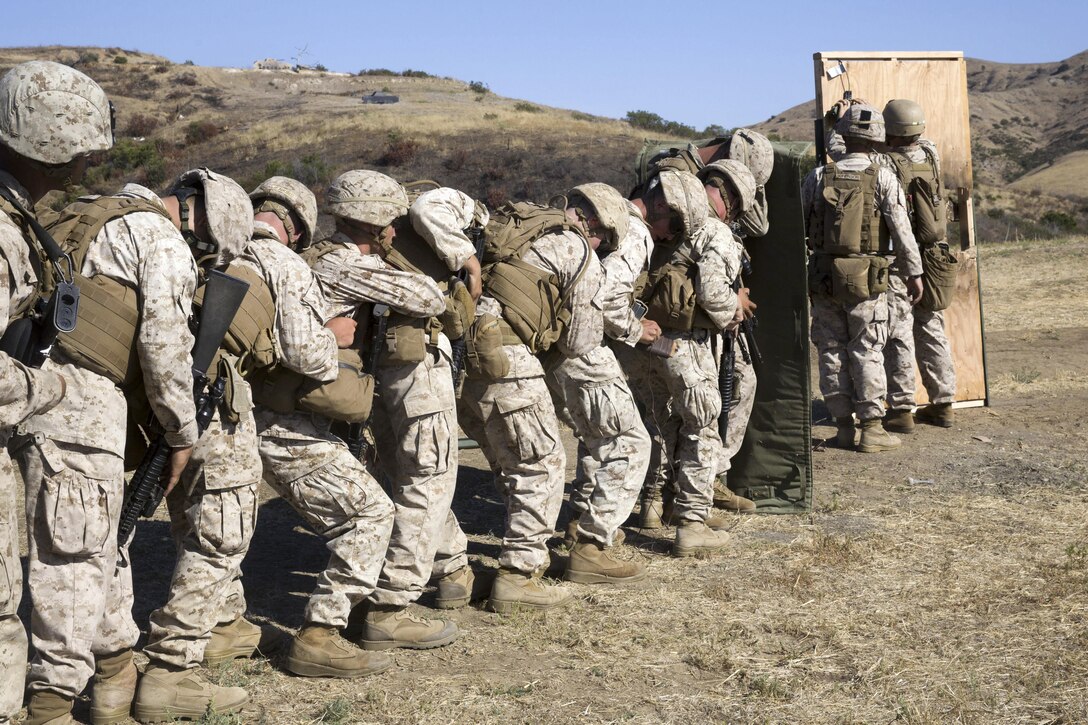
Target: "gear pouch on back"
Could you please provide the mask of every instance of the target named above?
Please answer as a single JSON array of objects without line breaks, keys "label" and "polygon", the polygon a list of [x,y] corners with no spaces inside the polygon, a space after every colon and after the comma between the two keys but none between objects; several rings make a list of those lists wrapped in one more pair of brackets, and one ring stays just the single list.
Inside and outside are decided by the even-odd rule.
[{"label": "gear pouch on back", "polygon": [[669,271],[659,280],[648,300],[646,317],[658,323],[662,328],[685,331],[692,329],[696,307],[694,283],[685,271],[677,268]]},{"label": "gear pouch on back", "polygon": [[831,277],[833,299],[844,304],[857,304],[868,299],[871,295],[869,287],[871,257],[835,257],[832,264]]},{"label": "gear pouch on back", "polygon": [[882,293],[887,291],[889,285],[890,263],[888,260],[882,257],[873,257],[869,259],[870,264],[869,268],[868,291],[870,296]]},{"label": "gear pouch on back", "polygon": [[496,380],[507,377],[510,367],[509,359],[503,347],[503,339],[502,330],[498,318],[490,314],[484,314],[476,318],[465,338],[468,376],[475,378],[482,378],[488,380]]},{"label": "gear pouch on back", "polygon": [[823,190],[823,198],[825,203],[824,240],[823,250],[830,254],[857,254],[862,252],[862,230],[865,217],[864,194],[860,188],[845,189],[825,186]]},{"label": "gear pouch on back", "polygon": [[947,214],[944,201],[927,178],[915,177],[911,183],[910,191],[914,215],[914,228],[916,239],[920,247],[936,243],[944,240],[946,236]]}]

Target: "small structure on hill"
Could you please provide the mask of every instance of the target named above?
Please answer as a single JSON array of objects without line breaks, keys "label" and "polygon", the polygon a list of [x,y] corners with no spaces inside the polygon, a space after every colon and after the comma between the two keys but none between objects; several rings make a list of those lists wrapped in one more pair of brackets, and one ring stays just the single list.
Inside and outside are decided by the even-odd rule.
[{"label": "small structure on hill", "polygon": [[262,60],[258,60],[253,63],[253,68],[261,70],[290,71],[292,70],[292,64],[272,58],[267,58]]},{"label": "small structure on hill", "polygon": [[362,102],[368,104],[391,104],[399,102],[399,96],[382,91],[374,91],[370,93],[365,94],[361,97]]}]

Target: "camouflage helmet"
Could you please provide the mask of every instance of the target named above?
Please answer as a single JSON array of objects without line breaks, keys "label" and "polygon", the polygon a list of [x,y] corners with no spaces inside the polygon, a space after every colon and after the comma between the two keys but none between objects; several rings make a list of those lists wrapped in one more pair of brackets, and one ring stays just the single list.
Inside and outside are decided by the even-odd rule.
[{"label": "camouflage helmet", "polygon": [[742,128],[736,130],[730,140],[728,158],[741,162],[750,170],[757,186],[764,186],[770,178],[774,162],[774,152],[771,143],[767,137],[750,129]]},{"label": "camouflage helmet", "polygon": [[0,142],[21,156],[49,165],[67,164],[79,155],[108,149],[113,145],[112,108],[102,88],[86,75],[70,67],[50,61],[30,61],[14,66],[0,80]]},{"label": "camouflage helmet", "polygon": [[742,162],[732,159],[726,159],[713,162],[699,171],[698,178],[705,184],[716,185],[716,181],[723,180],[730,185],[738,197],[740,204],[738,215],[746,212],[754,206],[757,187],[756,180],[751,170]]},{"label": "camouflage helmet", "polygon": [[684,233],[689,236],[701,229],[706,222],[710,213],[709,206],[703,183],[693,174],[672,169],[663,169],[656,177],[662,188],[666,204],[678,214]]},{"label": "camouflage helmet", "polygon": [[390,177],[375,171],[365,170],[352,170],[338,176],[330,185],[326,193],[326,202],[329,212],[335,216],[381,227],[386,227],[396,219],[406,214],[409,208],[408,195],[400,183]]},{"label": "camouflage helmet", "polygon": [[233,179],[202,167],[184,172],[175,180],[166,193],[168,195],[179,195],[175,192],[195,189],[202,195],[212,244],[208,252],[218,254],[217,264],[223,264],[240,255],[253,234],[253,208],[248,195]]},{"label": "camouflage helmet", "polygon": [[318,214],[316,198],[311,190],[303,183],[291,178],[282,176],[274,176],[264,181],[249,194],[256,212],[262,211],[261,204],[268,201],[277,202],[296,214],[302,225],[301,235],[296,245],[301,250],[310,246],[316,233]]},{"label": "camouflage helmet", "polygon": [[568,198],[572,203],[580,197],[586,200],[596,213],[597,218],[605,228],[611,232],[612,238],[601,245],[609,250],[614,250],[626,236],[628,231],[630,216],[625,198],[614,188],[605,183],[593,182],[574,187],[568,193]]},{"label": "camouflage helmet", "polygon": [[885,138],[884,120],[882,114],[869,104],[856,103],[849,106],[835,125],[834,130],[844,138],[849,138],[874,142],[883,142]]},{"label": "camouflage helmet", "polygon": [[919,135],[924,132],[926,123],[924,111],[918,103],[907,99],[895,99],[888,102],[883,111],[887,135],[909,137]]}]

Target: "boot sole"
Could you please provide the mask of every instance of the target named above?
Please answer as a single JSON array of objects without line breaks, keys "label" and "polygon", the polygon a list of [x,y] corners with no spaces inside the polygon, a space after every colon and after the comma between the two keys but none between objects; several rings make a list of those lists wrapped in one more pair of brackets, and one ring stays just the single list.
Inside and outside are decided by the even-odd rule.
[{"label": "boot sole", "polygon": [[363,640],[359,640],[359,646],[366,651],[380,651],[397,648],[423,650],[436,648],[448,645],[457,639],[460,633],[457,629],[451,634],[439,639],[426,642],[406,642],[395,640],[381,640],[377,641]]},{"label": "boot sole", "polygon": [[681,547],[674,544],[671,553],[674,558],[683,558],[696,556],[700,554],[709,554],[723,551],[730,547],[728,543],[715,547]]},{"label": "boot sole", "polygon": [[872,445],[865,446],[859,445],[856,451],[863,453],[876,453],[901,449],[901,445],[892,446]]},{"label": "boot sole", "polygon": [[[201,709],[171,708],[144,708],[137,704],[135,708],[134,718],[141,723],[171,723],[180,719],[191,720],[200,720],[209,712],[208,708]],[[248,696],[242,702],[223,709],[211,710],[213,714],[220,715],[240,712],[250,701]]]},{"label": "boot sole", "polygon": [[379,673],[391,667],[392,661],[388,662],[382,666],[362,670],[350,671],[314,663],[297,660],[289,657],[284,661],[284,668],[293,674],[305,677],[322,677],[344,679],[354,679]]},{"label": "boot sole", "polygon": [[893,426],[885,425],[883,429],[891,433],[904,434],[912,434],[914,431],[914,426],[907,427],[903,426]]},{"label": "boot sole", "polygon": [[446,610],[462,608],[471,603],[471,596],[462,597],[445,599],[435,599],[435,607],[438,609],[444,609]]},{"label": "boot sole", "polygon": [[123,708],[119,707],[111,710],[97,710],[92,706],[90,716],[92,725],[112,725],[125,722],[129,719],[132,711],[131,701],[128,706]]},{"label": "boot sole", "polygon": [[535,604],[517,601],[511,602],[496,601],[492,599],[488,599],[488,606],[493,612],[501,614],[510,614],[518,610],[539,611],[545,611],[553,609],[557,609],[567,605],[571,598],[569,597],[556,603],[545,605]]},{"label": "boot sole", "polygon": [[598,573],[588,572],[572,571],[568,570],[565,574],[565,579],[572,582],[584,584],[616,584],[633,583],[641,581],[646,578],[647,572],[644,570],[635,575],[627,577],[616,577]]},{"label": "boot sole", "polygon": [[204,666],[215,666],[237,659],[244,659],[251,658],[258,653],[258,648],[255,644],[254,646],[240,646],[213,653],[210,656],[206,651],[202,663]]},{"label": "boot sole", "polygon": [[954,424],[950,422],[944,422],[932,421],[924,419],[917,419],[916,423],[922,425],[927,425],[935,427],[939,427],[948,429],[954,427]]}]

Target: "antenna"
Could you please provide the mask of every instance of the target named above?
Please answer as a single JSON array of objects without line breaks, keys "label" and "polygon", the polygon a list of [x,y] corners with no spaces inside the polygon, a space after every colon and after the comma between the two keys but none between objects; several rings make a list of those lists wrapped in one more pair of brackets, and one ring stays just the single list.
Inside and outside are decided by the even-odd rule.
[{"label": "antenna", "polygon": [[308,43],[300,48],[295,48],[296,54],[292,58],[296,67],[296,68],[302,65],[301,61],[305,56],[309,55],[308,50]]}]

